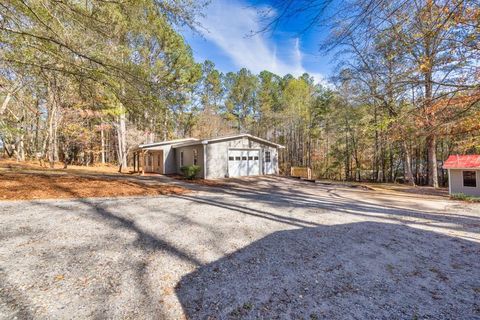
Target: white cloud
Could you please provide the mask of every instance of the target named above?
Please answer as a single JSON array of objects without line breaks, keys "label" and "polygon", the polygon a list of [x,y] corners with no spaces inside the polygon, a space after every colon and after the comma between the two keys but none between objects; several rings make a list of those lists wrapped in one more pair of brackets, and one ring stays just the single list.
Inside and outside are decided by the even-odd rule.
[{"label": "white cloud", "polygon": [[[256,34],[252,33],[261,29],[258,11],[258,7],[248,6],[238,0],[214,0],[210,5],[205,16],[200,22],[205,29],[203,34],[206,39],[216,44],[233,62],[238,68],[245,67],[256,73],[267,70],[282,76],[289,73],[295,76],[299,76],[306,72],[313,76],[316,82],[326,83],[325,79],[320,73],[310,72],[303,67],[302,62],[303,56],[301,50],[299,38],[289,39],[276,45],[265,33]],[[275,14],[273,9],[261,8],[265,12]]]}]

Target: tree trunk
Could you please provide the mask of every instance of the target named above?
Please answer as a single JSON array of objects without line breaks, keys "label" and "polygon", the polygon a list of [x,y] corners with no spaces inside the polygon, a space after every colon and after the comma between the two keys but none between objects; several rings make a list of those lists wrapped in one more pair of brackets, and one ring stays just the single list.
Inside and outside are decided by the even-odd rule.
[{"label": "tree trunk", "polygon": [[165,110],[163,122],[163,140],[166,141],[168,137],[168,127],[167,110],[165,107]]},{"label": "tree trunk", "polygon": [[[39,150],[39,140],[40,122],[40,112],[37,112],[36,117],[36,121],[34,138],[35,150],[35,154],[38,154]],[[38,98],[36,101],[37,108],[35,109],[37,110],[39,109],[38,104],[39,106]]]},{"label": "tree trunk", "polygon": [[436,152],[436,136],[433,134],[427,138],[428,160],[428,183],[429,185],[435,187],[433,188],[437,188],[439,187],[438,182],[437,161]]},{"label": "tree trunk", "polygon": [[55,158],[55,132],[56,110],[56,103],[53,98],[51,101],[50,111],[49,113],[48,128],[47,139],[48,157],[50,168],[54,168]]},{"label": "tree trunk", "polygon": [[100,130],[101,136],[101,163],[104,164],[105,164],[105,137],[103,125],[103,121],[101,121],[101,132]]},{"label": "tree trunk", "polygon": [[126,115],[123,106],[121,108],[121,112],[119,117],[119,121],[116,127],[117,128],[118,154],[119,172],[123,172],[122,171],[123,168],[127,167],[127,152],[126,129]]},{"label": "tree trunk", "polygon": [[69,151],[68,153],[69,149],[68,146],[65,144],[64,143],[62,150],[63,148],[63,155],[64,159],[63,160],[64,164],[63,168],[66,169],[67,169],[69,162]]},{"label": "tree trunk", "polygon": [[405,159],[405,179],[408,184],[415,186],[415,183],[412,170],[412,164],[411,153],[407,143],[406,140],[403,140],[403,144]]},{"label": "tree trunk", "polygon": [[24,140],[24,133],[20,134],[17,150],[17,160],[20,161],[25,161],[25,157]]}]

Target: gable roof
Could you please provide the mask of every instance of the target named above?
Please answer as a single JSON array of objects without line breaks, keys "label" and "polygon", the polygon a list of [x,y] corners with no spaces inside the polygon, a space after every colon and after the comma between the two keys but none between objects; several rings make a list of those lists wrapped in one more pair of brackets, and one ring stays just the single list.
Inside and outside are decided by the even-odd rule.
[{"label": "gable roof", "polygon": [[445,169],[480,169],[480,155],[450,155],[448,159],[444,162],[443,167]]},{"label": "gable roof", "polygon": [[248,138],[262,143],[265,144],[273,146],[277,148],[285,148],[284,146],[270,141],[265,139],[260,138],[249,134],[240,134],[236,135],[223,137],[220,137],[208,139],[201,140],[195,139],[197,141],[192,141],[181,143],[176,144],[171,147],[175,148],[182,147],[186,146],[202,144],[206,144],[224,141],[233,140],[244,138]]}]

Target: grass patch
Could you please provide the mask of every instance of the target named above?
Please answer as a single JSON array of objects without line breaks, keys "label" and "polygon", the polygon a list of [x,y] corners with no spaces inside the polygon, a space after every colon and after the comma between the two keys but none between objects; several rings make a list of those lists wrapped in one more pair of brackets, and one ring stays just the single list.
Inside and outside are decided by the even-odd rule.
[{"label": "grass patch", "polygon": [[467,195],[463,193],[455,193],[451,195],[451,199],[458,200],[460,200],[470,202],[480,202],[480,197],[473,196]]}]

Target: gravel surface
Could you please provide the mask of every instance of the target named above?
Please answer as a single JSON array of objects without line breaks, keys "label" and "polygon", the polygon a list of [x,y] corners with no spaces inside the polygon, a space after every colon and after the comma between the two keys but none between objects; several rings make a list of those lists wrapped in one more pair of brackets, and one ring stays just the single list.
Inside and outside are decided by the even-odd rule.
[{"label": "gravel surface", "polygon": [[82,319],[86,318],[163,319],[480,319],[480,206],[433,197],[425,198],[414,194],[404,195],[329,185],[319,185],[282,178],[265,177],[228,182],[228,188],[196,186],[190,194],[137,198],[22,201],[0,203],[0,319]]}]

